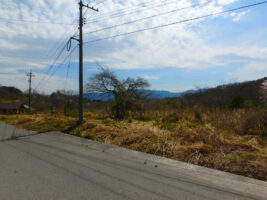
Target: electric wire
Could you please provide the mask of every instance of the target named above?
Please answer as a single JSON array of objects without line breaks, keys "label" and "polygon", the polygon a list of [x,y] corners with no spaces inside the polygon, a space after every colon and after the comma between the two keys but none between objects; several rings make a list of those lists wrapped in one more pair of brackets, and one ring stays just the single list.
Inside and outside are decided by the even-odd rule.
[{"label": "electric wire", "polygon": [[[66,39],[63,39],[59,46],[57,48],[55,52],[59,49],[60,49],[61,46],[64,45],[63,49],[64,51],[64,48],[68,46],[69,38],[68,36]],[[48,75],[52,68],[55,64],[55,62],[52,64],[51,64],[49,68],[39,83],[38,83],[36,88],[39,87],[39,86],[44,79],[45,79],[46,75]],[[73,37],[78,36],[76,35],[75,34],[76,31],[75,31],[78,27],[78,26],[77,24],[74,29],[74,32],[72,36]],[[88,8],[87,8],[83,15],[83,17],[85,16],[88,10]],[[66,35],[66,34],[68,30],[67,30],[64,35]],[[57,61],[57,58],[56,59]]]},{"label": "electric wire", "polygon": [[72,54],[78,46],[77,44],[70,52],[63,60],[61,64],[57,66],[57,67],[54,72],[50,75],[44,84],[39,87],[39,89],[42,89],[45,85],[51,78],[53,75],[54,77],[54,75],[59,69],[59,68],[65,64],[67,60]]},{"label": "electric wire", "polygon": [[96,6],[97,6],[104,3],[104,2],[108,0],[104,0],[100,2],[99,2],[93,5]]},{"label": "electric wire", "polygon": [[4,21],[4,20],[9,23],[29,23],[44,24],[59,25],[66,25],[71,26],[76,24],[67,23],[57,22],[50,22],[46,21],[48,22],[40,21],[33,21],[29,20],[15,19],[4,18],[0,18],[0,21]]},{"label": "electric wire", "polygon": [[69,74],[70,67],[72,56],[72,54],[70,54],[69,61],[67,68],[67,71],[65,81],[64,91],[66,91],[67,86],[67,82]]},{"label": "electric wire", "polygon": [[260,2],[252,4],[239,7],[223,11],[201,16],[189,19],[187,19],[179,21],[166,24],[161,25],[148,28],[142,29],[137,30],[129,32],[119,34],[107,37],[98,39],[85,42],[83,43],[85,44],[102,41],[105,40],[128,35],[140,32],[143,32],[149,30],[157,29],[169,26],[183,23],[188,22],[205,18],[209,17],[226,13],[236,11],[243,9],[252,7],[265,4],[267,3],[267,1],[262,1],[264,2]]},{"label": "electric wire", "polygon": [[67,43],[66,43],[59,53],[56,58],[50,66],[47,71],[43,77],[36,86],[35,89],[36,91],[38,88],[44,80],[46,75],[48,75],[52,68],[56,63],[62,54],[67,45]]},{"label": "electric wire", "polygon": [[0,75],[21,75],[25,76],[25,73],[0,73]]},{"label": "electric wire", "polygon": [[138,22],[153,18],[165,15],[172,13],[173,13],[187,9],[196,7],[204,5],[210,2],[206,2],[204,3],[200,3],[185,7],[173,10],[167,12],[161,13],[154,15],[138,19],[131,21],[130,21],[123,23],[112,26],[107,27],[100,29],[85,33],[83,34],[91,34],[102,31],[115,28],[122,26],[127,25]]},{"label": "electric wire", "polygon": [[[146,6],[142,7],[139,7],[135,9],[129,10],[129,13],[128,11],[120,12],[113,14],[105,16],[100,17],[93,19],[90,21],[87,22],[89,23],[93,23],[100,22],[104,21],[108,19],[121,17],[126,15],[130,15],[131,14],[136,13],[137,9],[139,11],[137,12],[142,12],[148,9],[151,9],[166,5],[167,4],[162,3],[158,5],[148,6],[147,8]],[[168,2],[168,4],[172,4],[182,0],[175,0],[177,1]]]},{"label": "electric wire", "polygon": [[[63,37],[66,39],[60,40],[60,42],[58,46],[57,45],[58,43],[54,44],[56,45],[51,49],[53,50],[51,52],[50,50],[45,60],[48,61],[54,54],[56,52],[62,48],[64,51],[64,49],[68,43],[69,37],[69,35],[67,38]],[[37,89],[37,86],[39,86],[40,82],[43,81],[43,80],[47,74],[48,74],[51,69],[49,68],[43,77],[37,85],[35,89]],[[77,24],[72,32],[74,32],[73,35],[74,37],[75,31],[78,27],[78,26]],[[68,30],[66,30],[63,36],[65,36],[67,34]],[[57,46],[57,48],[55,48],[55,47]],[[50,67],[52,65],[51,63]],[[54,50],[55,49],[55,52]]]},{"label": "electric wire", "polygon": [[[120,9],[115,11],[111,11],[109,12],[103,13],[101,17],[103,18],[106,17],[111,17],[113,15],[122,14],[124,12],[146,8],[151,5],[152,5],[154,6],[151,7],[158,7],[164,5],[162,4],[167,5],[166,2],[166,0],[161,0],[157,2],[154,1],[156,0],[151,0],[153,1],[145,2],[141,3],[137,5],[125,8]],[[179,1],[182,1],[180,0],[174,0],[170,1],[171,0],[167,1],[168,5],[170,3],[175,3]],[[99,17],[97,16],[92,20],[99,19]],[[156,4],[158,5],[154,5],[152,4],[155,4],[156,3],[162,3],[160,5]]]}]

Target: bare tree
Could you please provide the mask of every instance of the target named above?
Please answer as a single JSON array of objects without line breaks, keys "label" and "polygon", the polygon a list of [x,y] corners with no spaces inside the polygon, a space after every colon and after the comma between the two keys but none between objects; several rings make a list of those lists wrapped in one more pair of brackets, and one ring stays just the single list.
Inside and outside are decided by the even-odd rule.
[{"label": "bare tree", "polygon": [[116,119],[125,119],[129,111],[133,108],[138,98],[139,100],[143,96],[139,89],[145,88],[149,87],[149,83],[141,77],[135,79],[133,78],[128,78],[125,80],[119,80],[117,76],[116,76],[114,72],[106,68],[101,67],[100,73],[96,74],[89,79],[89,82],[86,86],[87,92],[95,92],[105,94],[112,94],[114,97],[114,99],[110,109],[112,116]]}]

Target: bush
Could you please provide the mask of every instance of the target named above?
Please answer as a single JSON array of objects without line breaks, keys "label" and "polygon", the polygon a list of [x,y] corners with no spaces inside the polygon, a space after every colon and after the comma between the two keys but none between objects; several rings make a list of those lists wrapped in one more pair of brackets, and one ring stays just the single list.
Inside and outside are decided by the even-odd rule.
[{"label": "bush", "polygon": [[194,113],[194,121],[198,122],[202,122],[202,116],[200,111],[195,110]]},{"label": "bush", "polygon": [[151,115],[145,114],[147,115],[140,115],[139,117],[135,118],[136,120],[146,122],[155,120],[153,119],[155,118]]},{"label": "bush", "polygon": [[228,108],[233,109],[243,108],[245,103],[245,101],[244,97],[243,97],[240,95],[235,95],[227,105]]},{"label": "bush", "polygon": [[175,123],[179,121],[179,117],[177,112],[173,112],[175,113],[172,113],[164,117],[162,120],[163,123]]},{"label": "bush", "polygon": [[178,124],[172,123],[170,123],[164,122],[160,124],[160,128],[162,129],[166,129],[171,131],[176,129],[177,125]]},{"label": "bush", "polygon": [[254,135],[266,136],[267,134],[267,113],[266,111],[262,113],[258,112],[256,112],[247,116],[244,120],[242,124],[241,134]]}]

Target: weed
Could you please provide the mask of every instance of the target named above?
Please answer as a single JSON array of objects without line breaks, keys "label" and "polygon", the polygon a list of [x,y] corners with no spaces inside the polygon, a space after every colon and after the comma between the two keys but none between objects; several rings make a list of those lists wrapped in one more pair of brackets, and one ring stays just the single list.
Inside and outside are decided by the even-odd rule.
[{"label": "weed", "polygon": [[94,140],[94,137],[89,133],[88,133],[83,137],[90,140]]},{"label": "weed", "polygon": [[196,110],[194,112],[194,121],[198,122],[202,122],[202,116],[200,111]]},{"label": "weed", "polygon": [[175,112],[173,113],[172,113],[168,115],[162,119],[162,123],[174,123],[178,122],[180,118],[179,117],[177,113]]},{"label": "weed", "polygon": [[0,121],[7,123],[9,123],[18,119],[17,117],[9,117],[1,116],[0,119]]},{"label": "weed", "polygon": [[155,118],[151,115],[148,114],[144,115],[140,115],[139,117],[135,117],[135,120],[146,122],[153,121],[154,119]]},{"label": "weed", "polygon": [[258,158],[258,155],[250,153],[248,154],[241,155],[242,158],[248,160],[253,160]]},{"label": "weed", "polygon": [[164,122],[166,123],[161,123],[160,126],[160,128],[169,130],[172,131],[170,130],[175,130],[175,129],[177,126],[177,124],[173,123],[168,123]]}]

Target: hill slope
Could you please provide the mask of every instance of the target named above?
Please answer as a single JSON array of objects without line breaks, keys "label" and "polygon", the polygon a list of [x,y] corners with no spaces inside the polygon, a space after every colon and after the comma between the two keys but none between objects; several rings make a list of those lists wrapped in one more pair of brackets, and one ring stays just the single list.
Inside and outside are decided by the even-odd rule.
[{"label": "hill slope", "polygon": [[263,83],[263,82],[267,80],[267,77],[253,81],[248,81],[239,83],[235,83],[231,84],[221,85],[215,88],[205,89],[205,91],[199,91],[194,93],[188,94],[187,94],[182,98],[185,100],[186,104],[193,105],[197,105],[201,104],[207,106],[223,106],[225,105],[235,98],[238,99],[238,98],[242,99],[247,102],[246,103],[255,105],[259,105],[262,104],[261,95],[260,90]]},{"label": "hill slope", "polygon": [[24,100],[24,95],[22,91],[14,87],[12,87],[0,86],[0,100],[1,102],[10,101],[20,101]]}]

